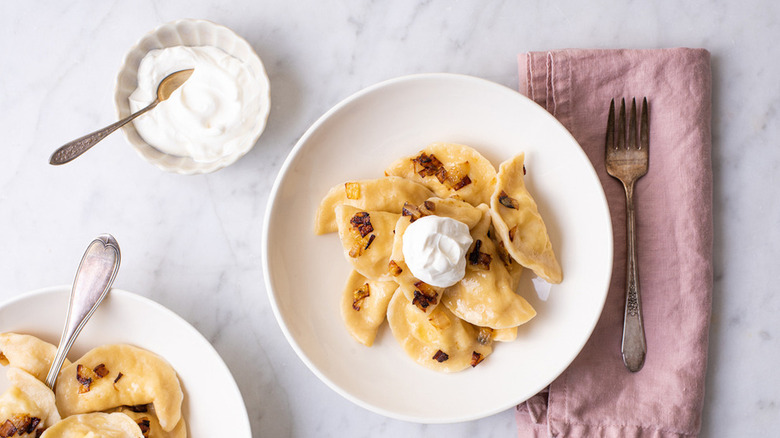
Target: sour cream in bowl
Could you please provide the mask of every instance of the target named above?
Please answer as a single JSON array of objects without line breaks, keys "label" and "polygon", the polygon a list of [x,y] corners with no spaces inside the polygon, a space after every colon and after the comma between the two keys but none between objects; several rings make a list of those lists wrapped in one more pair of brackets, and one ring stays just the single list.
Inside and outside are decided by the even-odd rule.
[{"label": "sour cream in bowl", "polygon": [[270,110],[269,82],[261,61],[250,45],[230,29],[205,20],[178,20],[161,26],[143,37],[129,52],[117,78],[115,101],[119,117],[124,117],[151,103],[155,97],[158,84],[167,74],[194,67],[193,75],[165,101],[123,128],[127,139],[142,157],[163,170],[183,174],[195,174],[212,172],[231,164],[243,156],[254,146],[263,130]]}]

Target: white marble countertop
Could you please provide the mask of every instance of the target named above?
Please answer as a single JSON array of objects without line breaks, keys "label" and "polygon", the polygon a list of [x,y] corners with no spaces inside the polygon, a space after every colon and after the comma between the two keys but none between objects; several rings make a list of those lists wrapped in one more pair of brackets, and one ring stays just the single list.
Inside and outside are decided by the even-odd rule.
[{"label": "white marble countertop", "polygon": [[[608,2],[356,1],[248,1],[215,2],[174,0],[123,2],[4,2],[0,8],[0,126],[4,154],[0,166],[0,301],[27,291],[71,282],[75,267],[88,241],[106,231],[118,237],[124,261],[115,286],[153,298],[188,320],[213,343],[232,371],[243,392],[255,436],[289,437],[330,436],[516,436],[513,410],[477,421],[448,425],[419,425],[386,418],[354,405],[321,383],[290,349],[272,313],[265,289],[260,261],[262,220],[270,187],[284,159],[304,130],[330,107],[359,89],[390,77],[422,72],[455,72],[479,76],[516,89],[518,52],[571,47],[704,47],[712,52],[713,84],[715,283],[703,436],[771,436],[780,426],[780,382],[777,376],[780,298],[772,286],[780,253],[776,228],[780,220],[776,174],[780,165],[778,104],[780,97],[780,48],[777,44],[780,9],[777,2]],[[248,40],[263,59],[271,81],[273,104],[268,126],[255,148],[235,165],[206,176],[179,176],[160,171],[138,157],[118,133],[76,161],[60,168],[47,165],[48,157],[56,146],[114,121],[113,85],[126,50],[148,31],[165,22],[184,17],[208,19],[230,27]]]}]

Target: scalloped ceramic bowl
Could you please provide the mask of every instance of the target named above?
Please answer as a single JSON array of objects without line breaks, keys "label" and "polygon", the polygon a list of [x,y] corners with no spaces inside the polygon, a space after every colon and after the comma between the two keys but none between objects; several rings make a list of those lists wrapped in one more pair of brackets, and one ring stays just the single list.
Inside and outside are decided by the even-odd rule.
[{"label": "scalloped ceramic bowl", "polygon": [[118,74],[115,90],[115,105],[119,119],[127,117],[131,112],[128,99],[137,86],[137,71],[143,57],[151,50],[180,46],[211,46],[216,47],[248,64],[256,80],[260,82],[265,102],[252,129],[247,132],[239,147],[230,154],[210,162],[198,162],[188,157],[172,155],[160,151],[147,143],[139,134],[131,122],[123,127],[125,136],[132,146],[142,157],[162,170],[180,174],[202,174],[216,171],[232,164],[252,149],[265,127],[270,108],[270,84],[262,62],[250,45],[242,38],[228,28],[205,20],[183,19],[164,24],[142,37],[128,52]]}]

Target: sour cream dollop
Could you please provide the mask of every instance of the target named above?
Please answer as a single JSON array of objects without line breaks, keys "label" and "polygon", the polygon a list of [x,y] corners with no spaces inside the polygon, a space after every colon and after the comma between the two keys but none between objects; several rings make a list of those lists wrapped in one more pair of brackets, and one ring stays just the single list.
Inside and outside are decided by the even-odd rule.
[{"label": "sour cream dollop", "polygon": [[138,87],[129,98],[131,111],[136,112],[149,104],[156,98],[157,88],[163,78],[176,71],[194,68],[192,76],[165,101],[133,122],[137,131],[146,142],[164,153],[180,156],[188,156],[199,162],[211,162],[231,154],[240,146],[257,121],[263,100],[261,81],[256,80],[249,66],[244,62],[215,47],[189,47],[179,46],[150,51],[141,61],[137,76]]},{"label": "sour cream dollop", "polygon": [[449,287],[461,280],[465,276],[466,254],[473,241],[467,225],[454,219],[432,215],[423,217],[410,224],[404,233],[402,249],[405,261],[411,272],[415,277],[430,285],[438,287]]}]

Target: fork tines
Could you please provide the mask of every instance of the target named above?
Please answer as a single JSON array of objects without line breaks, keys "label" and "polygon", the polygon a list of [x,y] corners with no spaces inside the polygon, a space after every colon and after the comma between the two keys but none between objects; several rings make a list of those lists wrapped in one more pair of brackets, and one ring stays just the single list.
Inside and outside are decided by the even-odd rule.
[{"label": "fork tines", "polygon": [[641,120],[637,128],[637,121],[636,98],[632,98],[631,108],[629,116],[628,129],[626,129],[626,117],[625,98],[621,98],[620,110],[617,117],[617,130],[615,126],[615,99],[611,100],[609,112],[606,140],[606,145],[607,149],[646,149],[649,145],[649,136],[648,107],[647,98],[644,96],[641,111]]}]

